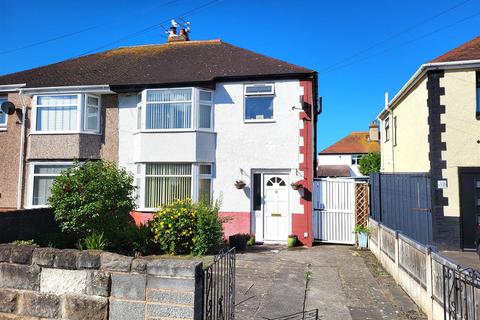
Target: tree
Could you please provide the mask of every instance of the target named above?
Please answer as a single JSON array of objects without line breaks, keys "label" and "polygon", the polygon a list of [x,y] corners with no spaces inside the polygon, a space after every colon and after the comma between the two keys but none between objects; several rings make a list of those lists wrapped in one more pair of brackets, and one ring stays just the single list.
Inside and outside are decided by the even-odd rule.
[{"label": "tree", "polygon": [[129,219],[128,213],[135,208],[135,202],[133,177],[123,169],[117,169],[115,163],[102,161],[87,161],[83,163],[76,162],[74,167],[64,171],[55,180],[51,188],[51,196],[48,201],[55,214],[55,218],[59,223],[61,230],[75,235],[79,240],[94,233],[103,233],[107,239],[111,238],[115,232],[126,225]]},{"label": "tree", "polygon": [[359,166],[359,170],[361,174],[365,176],[369,176],[370,174],[375,173],[380,171],[380,165],[381,161],[380,157],[380,153],[376,152],[378,153],[370,153],[365,155],[360,159]]}]

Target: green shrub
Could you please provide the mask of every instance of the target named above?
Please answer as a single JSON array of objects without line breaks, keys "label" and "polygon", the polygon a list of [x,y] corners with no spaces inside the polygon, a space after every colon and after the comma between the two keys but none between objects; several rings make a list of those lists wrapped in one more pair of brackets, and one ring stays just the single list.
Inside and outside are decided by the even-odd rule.
[{"label": "green shrub", "polygon": [[255,235],[251,234],[250,234],[248,239],[247,242],[247,246],[254,246],[255,244]]},{"label": "green shrub", "polygon": [[161,208],[155,213],[153,221],[151,223],[151,228],[153,235],[153,241],[158,244],[163,252],[174,254],[187,254],[202,255],[216,252],[222,242],[223,237],[222,220],[218,218],[218,204],[211,204],[204,202],[194,204],[190,199],[185,200],[175,200],[171,204]]},{"label": "green shrub", "polygon": [[138,227],[133,223],[128,223],[117,232],[113,242],[112,243],[112,249],[116,252],[127,255],[135,256],[142,255],[146,255],[154,253],[159,254],[159,250],[155,251],[152,244],[152,233],[149,225],[142,225]]},{"label": "green shrub", "polygon": [[37,245],[35,241],[36,240],[15,240],[11,242],[11,244],[18,245]]},{"label": "green shrub", "polygon": [[356,225],[353,231],[353,233],[357,233],[355,234],[361,233],[368,234],[370,233],[370,229],[366,226],[358,225]]},{"label": "green shrub", "polygon": [[73,168],[65,170],[54,181],[51,190],[51,196],[48,201],[49,205],[54,209],[55,218],[59,224],[62,232],[72,234],[78,239],[84,239],[89,235],[103,233],[110,241],[114,238],[115,232],[124,226],[128,221],[129,217],[128,213],[135,207],[133,177],[123,169],[117,169],[114,163],[102,161],[87,161],[81,164],[77,162]]},{"label": "green shrub", "polygon": [[381,163],[380,153],[370,153],[361,157],[360,161],[359,162],[359,170],[362,175],[367,176],[368,176],[373,173],[379,172]]},{"label": "green shrub", "polygon": [[207,202],[200,202],[194,206],[196,213],[196,225],[194,237],[194,243],[193,254],[195,255],[216,254],[223,241],[223,229],[222,220],[218,218],[218,204],[210,204]]},{"label": "green shrub", "polygon": [[195,246],[193,242],[196,218],[196,213],[192,202],[189,198],[185,200],[175,200],[172,203],[161,208],[154,214],[154,218],[151,224],[153,236],[153,241],[158,244],[163,252],[174,254],[190,254]]},{"label": "green shrub", "polygon": [[105,238],[103,233],[99,233],[95,232],[83,239],[83,243],[86,249],[93,250],[103,250],[107,245],[107,241]]}]

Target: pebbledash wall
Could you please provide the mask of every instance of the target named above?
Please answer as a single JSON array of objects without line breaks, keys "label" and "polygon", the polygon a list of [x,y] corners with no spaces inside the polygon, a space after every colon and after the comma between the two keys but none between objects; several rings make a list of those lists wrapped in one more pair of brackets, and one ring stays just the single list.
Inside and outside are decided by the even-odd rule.
[{"label": "pebbledash wall", "polygon": [[[118,165],[135,174],[137,162],[210,162],[214,164],[212,186],[214,199],[221,199],[221,215],[230,217],[231,221],[225,225],[225,235],[254,232],[255,219],[251,214],[251,176],[253,171],[277,172],[288,173],[289,183],[300,180],[313,181],[312,134],[310,119],[305,119],[306,113],[301,110],[300,96],[304,96],[305,101],[313,104],[312,81],[286,80],[266,81],[275,84],[274,117],[272,121],[248,123],[244,121],[244,82],[228,82],[216,84],[213,97],[214,107],[214,132],[201,134],[209,136],[192,138],[186,136],[196,134],[191,132],[161,133],[138,133],[137,125],[136,95],[119,94],[119,150]],[[296,191],[289,189],[290,233],[296,232],[306,244],[311,244],[311,207],[309,187],[305,198],[304,190]],[[237,180],[246,181],[247,187],[241,190],[235,188],[233,183]],[[196,140],[196,148],[203,152],[191,153],[189,141]],[[148,145],[148,136],[157,136],[154,145]],[[180,139],[185,135],[185,144]],[[152,154],[156,154],[156,158],[152,160]],[[174,136],[176,141],[169,138]]]},{"label": "pebbledash wall", "polygon": [[192,319],[201,319],[203,287],[202,274],[202,262],[189,260],[154,259],[148,257],[134,258],[107,252],[95,251],[62,250],[50,248],[39,248],[32,246],[8,245],[0,245],[0,319],[39,319],[99,320]]}]

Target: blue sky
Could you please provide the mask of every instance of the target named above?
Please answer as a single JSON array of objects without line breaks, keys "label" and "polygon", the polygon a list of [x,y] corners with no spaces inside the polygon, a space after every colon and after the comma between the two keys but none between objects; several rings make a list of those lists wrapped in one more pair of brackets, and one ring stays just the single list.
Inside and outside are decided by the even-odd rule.
[{"label": "blue sky", "polygon": [[[167,27],[170,18],[182,15],[192,22],[192,40],[219,39],[264,54],[319,71],[319,92],[324,98],[324,113],[319,117],[318,142],[319,151],[352,131],[367,130],[370,121],[374,119],[382,108],[385,90],[393,96],[420,65],[480,34],[480,0],[364,1],[348,1],[266,0],[258,1],[223,0],[214,2],[208,0],[64,1],[24,1],[0,0],[1,19],[0,74],[5,74],[51,63],[74,57],[90,51],[99,51],[124,45],[164,43],[163,30],[155,25],[161,22]],[[90,30],[56,40],[21,49],[32,44],[86,29]],[[141,30],[135,37],[125,37]]]}]

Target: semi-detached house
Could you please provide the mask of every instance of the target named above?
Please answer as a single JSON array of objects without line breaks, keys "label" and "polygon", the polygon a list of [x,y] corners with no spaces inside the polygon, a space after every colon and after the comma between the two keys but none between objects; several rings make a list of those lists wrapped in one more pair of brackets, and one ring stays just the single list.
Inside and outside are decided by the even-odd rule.
[{"label": "semi-detached house", "polygon": [[[316,72],[240,48],[218,40],[175,42],[157,45],[122,47],[0,77],[0,99],[13,102],[17,109],[12,115],[0,114],[0,208],[6,209],[42,207],[46,205],[52,180],[65,168],[71,166],[74,160],[101,159],[113,161],[134,175],[138,191],[138,207],[133,214],[137,220],[146,221],[157,208],[177,198],[190,198],[198,200],[204,197],[221,200],[221,215],[232,217],[225,229],[226,233],[254,233],[259,241],[286,241],[288,234],[296,234],[301,242],[308,245],[312,243],[312,216],[311,193],[313,173],[317,91]],[[289,186],[294,181],[304,186],[297,191]],[[239,190],[235,185],[236,180],[244,182],[245,186]]]},{"label": "semi-detached house", "polygon": [[[385,107],[379,115],[382,133],[381,146],[381,171],[385,173],[427,173],[430,179],[432,215],[431,219],[433,242],[439,247],[470,249],[475,248],[475,233],[480,224],[480,36],[422,65],[404,86],[390,101],[386,101]],[[427,214],[415,208],[415,214]]]}]

